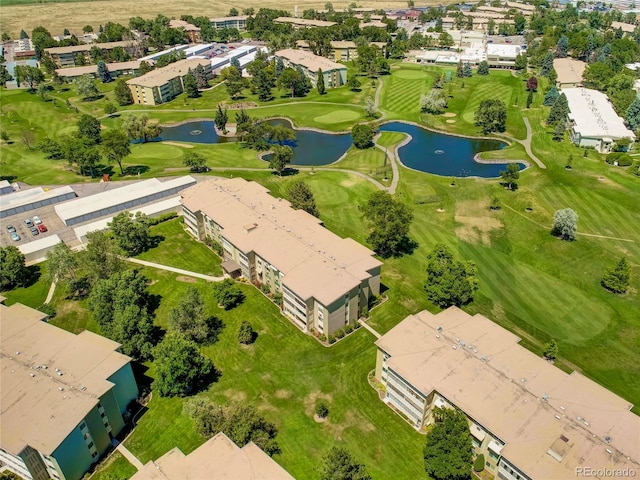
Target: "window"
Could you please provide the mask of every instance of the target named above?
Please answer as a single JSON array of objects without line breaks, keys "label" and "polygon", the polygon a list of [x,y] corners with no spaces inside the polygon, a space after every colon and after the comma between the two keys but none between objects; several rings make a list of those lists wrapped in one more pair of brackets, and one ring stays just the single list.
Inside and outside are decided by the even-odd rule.
[{"label": "window", "polygon": [[490,449],[488,450],[489,454],[489,457],[497,461],[499,459],[499,455],[494,452]]},{"label": "window", "polygon": [[79,428],[83,430],[86,429],[86,424],[87,423],[83,422],[79,425]]},{"label": "window", "polygon": [[92,442],[91,441],[88,445],[88,447],[90,450],[93,446],[94,448],[94,443]]}]

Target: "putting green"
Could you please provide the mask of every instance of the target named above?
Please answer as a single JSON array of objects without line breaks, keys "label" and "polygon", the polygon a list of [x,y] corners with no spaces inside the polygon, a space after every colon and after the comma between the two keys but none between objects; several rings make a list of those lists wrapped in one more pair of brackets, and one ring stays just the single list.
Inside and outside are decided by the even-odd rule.
[{"label": "putting green", "polygon": [[361,117],[359,113],[352,110],[336,110],[331,112],[314,118],[315,122],[323,124],[328,124],[345,122],[355,120]]},{"label": "putting green", "polygon": [[403,70],[394,71],[393,76],[398,78],[411,80],[418,79],[422,79],[427,77],[426,73],[418,70],[414,70],[402,69]]}]

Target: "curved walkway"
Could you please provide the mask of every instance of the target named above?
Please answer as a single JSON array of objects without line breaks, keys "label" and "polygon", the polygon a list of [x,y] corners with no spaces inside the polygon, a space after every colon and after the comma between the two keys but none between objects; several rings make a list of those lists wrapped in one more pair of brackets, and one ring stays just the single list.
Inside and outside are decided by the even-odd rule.
[{"label": "curved walkway", "polygon": [[523,116],[523,120],[527,131],[527,137],[523,140],[517,139],[511,136],[507,135],[500,135],[507,138],[522,145],[523,145],[528,156],[535,162],[538,167],[542,169],[546,169],[546,165],[536,156],[533,153],[531,147],[531,143],[533,132],[528,118]]},{"label": "curved walkway", "polygon": [[199,273],[181,269],[160,264],[156,263],[133,258],[126,258],[125,260],[133,263],[153,268],[155,268],[183,275],[197,278],[212,282],[218,282],[222,281],[227,277],[219,277],[211,276]]}]

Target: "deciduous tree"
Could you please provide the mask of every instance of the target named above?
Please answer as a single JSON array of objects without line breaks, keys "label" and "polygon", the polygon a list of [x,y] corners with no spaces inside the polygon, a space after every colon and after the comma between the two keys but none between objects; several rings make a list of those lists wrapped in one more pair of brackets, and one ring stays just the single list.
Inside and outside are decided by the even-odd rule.
[{"label": "deciduous tree", "polygon": [[44,74],[39,68],[28,65],[19,65],[15,67],[14,74],[17,84],[20,85],[24,83],[28,84],[29,90],[34,91],[36,86],[40,83],[44,81]]},{"label": "deciduous tree", "polygon": [[220,306],[226,310],[229,310],[241,304],[246,297],[232,279],[226,279],[221,282],[218,282],[213,285],[213,294],[214,298]]},{"label": "deciduous tree", "polygon": [[147,216],[141,212],[137,212],[134,218],[132,213],[125,211],[113,217],[112,221],[108,224],[112,231],[117,243],[126,255],[131,256],[135,256],[143,252],[149,248],[151,244],[151,237],[149,229],[149,222]]},{"label": "deciduous tree", "polygon": [[461,261],[455,260],[449,248],[443,244],[437,244],[427,257],[427,277],[424,287],[430,301],[442,308],[447,308],[451,306],[461,306],[472,302],[475,291],[479,288],[476,276],[476,265],[471,261]]},{"label": "deciduous tree", "polygon": [[422,112],[433,114],[438,114],[442,113],[447,106],[447,101],[444,95],[441,91],[436,89],[432,89],[426,94],[422,94],[420,100],[420,107]]},{"label": "deciduous tree", "polygon": [[169,313],[169,322],[172,328],[186,338],[199,344],[208,343],[216,340],[220,329],[221,323],[218,319],[206,314],[204,302],[199,291],[196,287],[191,286],[187,290],[178,303]]},{"label": "deciduous tree", "polygon": [[124,106],[129,105],[133,103],[133,97],[131,91],[126,83],[126,81],[122,79],[117,79],[115,84],[114,93],[117,101],[120,106]]},{"label": "deciduous tree", "polygon": [[403,255],[409,249],[411,241],[408,237],[410,225],[413,219],[413,214],[410,208],[400,201],[396,200],[386,192],[379,191],[372,194],[361,210],[370,232],[368,239],[374,250],[384,258]]},{"label": "deciduous tree", "polygon": [[357,463],[357,461],[346,448],[333,446],[324,459],[322,469],[321,480],[371,480],[371,476],[368,473],[364,464]]},{"label": "deciduous tree", "polygon": [[424,451],[425,469],[428,475],[435,480],[467,480],[471,478],[472,458],[472,441],[466,416],[461,410],[436,407],[434,411],[434,425],[427,435]]},{"label": "deciduous tree", "polygon": [[99,144],[101,141],[101,125],[100,121],[96,118],[90,115],[86,114],[82,114],[79,119],[77,123],[78,131],[78,135],[82,138],[87,140],[91,144]]},{"label": "deciduous tree", "polygon": [[269,167],[277,172],[281,176],[284,171],[291,162],[293,158],[293,150],[290,146],[284,145],[272,145],[272,153],[270,157],[269,163]]},{"label": "deciduous tree", "polygon": [[81,296],[86,293],[88,283],[86,279],[80,271],[78,259],[66,243],[60,242],[51,250],[46,254],[48,270],[47,268],[47,275],[49,280],[57,283],[58,287],[67,292],[67,294],[74,296]]},{"label": "deciduous tree", "polygon": [[500,171],[500,175],[503,182],[507,184],[509,189],[513,190],[517,185],[517,181],[520,175],[520,171],[519,166],[515,163],[508,163],[505,170]]},{"label": "deciduous tree", "polygon": [[373,139],[377,131],[368,124],[356,124],[352,129],[352,137],[354,146],[359,149],[365,149],[373,146]]},{"label": "deciduous tree", "polygon": [[22,284],[25,279],[26,279],[28,271],[25,265],[25,257],[16,246],[8,246],[6,247],[0,247],[0,291],[5,291],[10,290]]},{"label": "deciduous tree", "polygon": [[489,99],[481,101],[474,115],[475,125],[479,126],[484,134],[487,134],[493,132],[501,132],[505,131],[506,126],[507,110],[505,104],[501,100],[493,99]]},{"label": "deciduous tree", "polygon": [[105,131],[102,135],[102,150],[103,156],[108,164],[118,163],[122,176],[124,173],[122,162],[125,157],[131,153],[129,140],[126,133],[120,129],[112,128]]},{"label": "deciduous tree", "polygon": [[74,83],[77,94],[83,98],[83,100],[93,100],[99,97],[100,93],[97,88],[93,79],[89,74],[85,74],[76,79]]},{"label": "deciduous tree", "polygon": [[90,284],[94,285],[97,281],[110,278],[111,276],[124,270],[125,266],[120,256],[122,253],[111,235],[105,231],[96,231],[87,233],[87,244],[86,249],[78,253],[78,257],[79,263],[86,274]]},{"label": "deciduous tree", "polygon": [[194,173],[205,171],[207,170],[206,159],[202,154],[194,152],[187,152],[183,159],[183,164],[191,169],[189,170]]},{"label": "deciduous tree", "polygon": [[578,216],[576,212],[570,208],[564,208],[566,209],[557,210],[554,214],[554,222],[552,228],[551,233],[563,240],[572,241],[576,239]]}]

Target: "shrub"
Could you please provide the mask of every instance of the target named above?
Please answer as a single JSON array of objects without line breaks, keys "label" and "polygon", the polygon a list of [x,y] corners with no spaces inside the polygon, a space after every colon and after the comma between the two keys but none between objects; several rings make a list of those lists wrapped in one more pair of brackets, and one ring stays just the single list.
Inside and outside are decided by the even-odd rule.
[{"label": "shrub", "polygon": [[350,324],[348,324],[348,325],[344,327],[345,333],[346,334],[348,334],[352,332],[353,330],[353,326]]},{"label": "shrub", "polygon": [[260,285],[260,287],[261,291],[265,294],[269,294],[271,290],[268,284],[264,283]]},{"label": "shrub", "polygon": [[627,166],[631,166],[633,162],[631,157],[627,154],[622,152],[616,152],[608,154],[605,161],[609,164],[613,165],[617,161],[618,166],[626,167]]},{"label": "shrub", "polygon": [[273,301],[276,305],[281,306],[282,304],[283,298],[282,294],[278,292],[273,295]]},{"label": "shrub", "polygon": [[474,472],[482,472],[484,469],[485,460],[483,454],[479,454],[476,458],[474,462],[473,467]]},{"label": "shrub", "polygon": [[369,314],[369,307],[366,305],[364,305],[361,310],[361,316],[367,318]]},{"label": "shrub", "polygon": [[240,344],[249,345],[255,341],[256,334],[251,325],[248,321],[243,321],[239,327],[238,336],[238,340]]},{"label": "shrub", "polygon": [[630,173],[637,176],[640,176],[640,164],[639,162],[635,162],[632,167],[628,170],[629,172]]},{"label": "shrub", "polygon": [[48,315],[48,319],[47,320],[54,318],[56,316],[56,312],[54,308],[49,304],[44,304],[37,308],[37,310]]},{"label": "shrub", "polygon": [[336,338],[332,335],[330,336],[329,337],[329,344],[334,344],[336,342]]},{"label": "shrub", "polygon": [[221,282],[213,284],[213,295],[218,304],[222,306],[225,310],[229,310],[240,304],[244,301],[245,297],[240,289],[232,279],[226,279]]},{"label": "shrub", "polygon": [[325,418],[328,416],[329,412],[328,406],[326,402],[322,399],[316,406],[315,411],[316,415],[320,418]]},{"label": "shrub", "polygon": [[149,225],[157,225],[164,222],[172,219],[177,218],[178,214],[175,212],[168,212],[157,217],[149,218],[148,221]]},{"label": "shrub", "polygon": [[344,337],[345,335],[344,329],[340,329],[335,332],[335,336],[339,339]]}]

